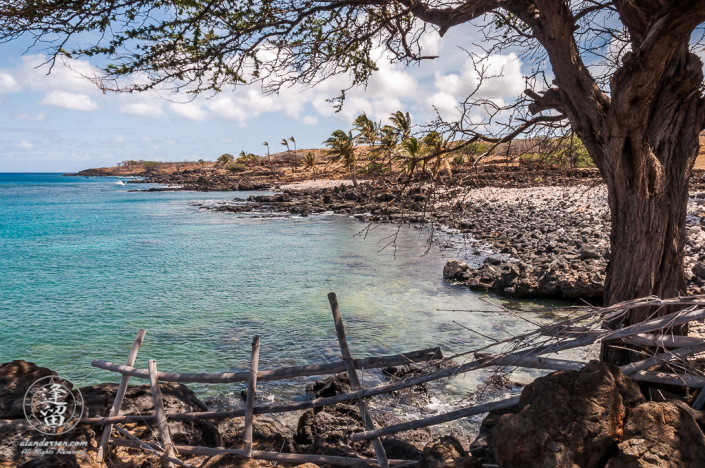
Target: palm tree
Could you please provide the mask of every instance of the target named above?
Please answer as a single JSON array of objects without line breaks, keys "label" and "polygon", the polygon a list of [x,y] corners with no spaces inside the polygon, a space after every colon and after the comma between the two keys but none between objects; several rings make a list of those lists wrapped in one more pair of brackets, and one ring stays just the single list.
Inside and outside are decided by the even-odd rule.
[{"label": "palm tree", "polygon": [[356,159],[355,150],[355,139],[351,132],[345,132],[342,130],[335,130],[328,139],[323,142],[329,148],[328,153],[330,161],[335,163],[340,162],[349,169],[354,188],[358,186],[355,170]]},{"label": "palm tree", "polygon": [[[439,153],[445,149],[447,145],[447,140],[443,138],[443,135],[435,131],[431,131],[423,137],[422,142],[427,148],[429,153]],[[438,155],[434,160],[435,164],[433,171],[433,175],[434,179],[437,178],[440,173],[442,167],[445,167],[451,174],[451,169],[448,163],[448,157],[450,156],[450,152]]]},{"label": "palm tree", "polygon": [[304,156],[304,167],[307,169],[312,169],[315,174],[315,169],[316,159],[314,154],[310,151],[308,151]]},{"label": "palm tree", "polygon": [[402,141],[406,140],[410,136],[412,124],[411,122],[411,118],[408,112],[404,113],[402,111],[398,111],[391,115],[389,120],[391,121],[395,129],[397,134]]},{"label": "palm tree", "polygon": [[401,150],[406,158],[404,165],[405,170],[408,174],[412,174],[419,162],[422,164],[422,169],[425,169],[426,163],[423,161],[418,161],[418,158],[422,157],[426,150],[422,142],[415,137],[410,137],[401,142]]},{"label": "palm tree", "polygon": [[353,121],[354,129],[358,131],[356,138],[360,143],[365,144],[369,146],[367,153],[369,156],[373,156],[377,151],[376,145],[379,138],[379,125],[367,117],[366,113],[362,113]]},{"label": "palm tree", "polygon": [[286,147],[287,151],[287,159],[290,159],[288,158],[290,150],[288,142],[285,138],[283,139],[282,140],[280,144]]},{"label": "palm tree", "polygon": [[267,147],[267,154],[269,163],[271,166],[271,160],[269,148],[269,143],[265,141],[261,144]]},{"label": "palm tree", "polygon": [[297,159],[297,153],[296,142],[293,136],[292,135],[289,139],[294,145],[294,165],[296,165]]}]

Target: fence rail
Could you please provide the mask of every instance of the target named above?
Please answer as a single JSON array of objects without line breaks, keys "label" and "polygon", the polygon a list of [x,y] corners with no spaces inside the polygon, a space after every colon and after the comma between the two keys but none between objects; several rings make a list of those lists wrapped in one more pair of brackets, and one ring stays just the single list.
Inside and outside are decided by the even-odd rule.
[{"label": "fence rail", "polygon": [[[542,355],[602,342],[645,347],[652,350],[645,359],[622,367],[622,371],[635,380],[705,389],[705,376],[686,364],[686,358],[705,351],[705,341],[695,337],[681,337],[668,334],[674,327],[705,318],[705,296],[664,300],[649,298],[630,301],[602,309],[591,308],[592,312],[563,322],[475,350],[468,362],[410,376],[398,382],[363,388],[356,370],[391,367],[414,363],[438,363],[446,361],[439,348],[429,348],[395,355],[354,359],[349,350],[343,322],[336,296],[328,294],[342,361],[259,370],[260,337],[253,337],[250,371],[223,373],[178,373],[158,371],[156,360],[149,360],[148,370],[132,367],[145,335],[144,329],[139,331],[124,365],[97,359],[91,362],[94,367],[120,374],[121,378],[115,400],[107,417],[81,418],[81,424],[104,425],[98,452],[98,463],[103,461],[109,446],[139,448],[162,458],[169,467],[176,465],[188,468],[193,466],[179,459],[176,454],[213,456],[224,452],[250,458],[280,462],[329,464],[343,466],[398,467],[416,465],[415,460],[388,460],[380,436],[447,422],[516,405],[519,397],[471,406],[430,417],[381,428],[376,428],[363,398],[388,393],[424,383],[491,366],[536,368],[547,370],[579,370],[587,363],[546,357]],[[354,400],[358,402],[365,430],[350,436],[350,441],[371,440],[376,459],[283,453],[253,450],[252,428],[254,415],[289,412],[325,406]],[[159,385],[159,381],[187,383],[248,383],[245,408],[236,410],[165,414]],[[286,404],[255,406],[256,385],[261,382],[340,373],[348,373],[354,391],[342,395]],[[245,416],[243,449],[234,449],[173,445],[166,421],[214,420]],[[600,329],[583,329],[574,325],[581,320],[592,319],[595,324],[605,317],[611,319],[638,307],[668,306],[681,305],[689,308],[616,330]],[[120,415],[120,409],[131,377],[149,380],[155,409],[155,415]],[[160,443],[147,443],[132,435],[117,424],[157,422]],[[512,345],[507,353],[489,353],[482,350],[501,344]],[[665,363],[682,372],[665,372],[648,370]],[[705,404],[705,390],[701,391],[692,407],[699,410]],[[127,438],[123,439],[110,437],[113,429]],[[463,353],[453,357],[463,357],[470,353]]]}]

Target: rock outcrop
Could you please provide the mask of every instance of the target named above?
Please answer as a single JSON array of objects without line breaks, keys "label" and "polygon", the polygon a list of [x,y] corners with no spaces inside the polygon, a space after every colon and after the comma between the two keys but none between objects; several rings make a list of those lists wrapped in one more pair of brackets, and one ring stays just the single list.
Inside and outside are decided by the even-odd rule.
[{"label": "rock outcrop", "polygon": [[44,367],[40,367],[33,363],[22,360],[16,360],[14,361],[0,364],[0,404],[0,419],[9,419],[24,418],[23,400],[27,391],[33,383],[41,378],[49,376],[57,376],[56,372]]},{"label": "rock outcrop", "polygon": [[601,467],[614,454],[622,437],[627,409],[645,401],[637,385],[622,374],[618,367],[609,364],[593,361],[579,371],[559,371],[538,379],[526,386],[521,395],[518,414],[505,414],[497,422],[493,431],[495,457],[502,468],[522,468],[529,466],[536,468],[571,467]]}]

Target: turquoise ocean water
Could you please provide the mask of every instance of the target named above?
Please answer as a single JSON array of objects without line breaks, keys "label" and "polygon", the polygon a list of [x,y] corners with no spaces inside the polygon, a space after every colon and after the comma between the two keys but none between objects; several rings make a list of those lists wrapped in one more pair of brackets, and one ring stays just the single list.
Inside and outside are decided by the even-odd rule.
[{"label": "turquoise ocean water", "polygon": [[[117,379],[116,375],[90,366],[92,358],[123,363],[139,327],[148,330],[136,366],[145,367],[148,358],[158,359],[159,370],[186,372],[216,372],[248,369],[253,335],[262,336],[260,368],[334,360],[339,353],[326,294],[336,291],[355,357],[441,346],[447,354],[486,344],[487,340],[462,328],[466,326],[486,334],[504,337],[525,329],[525,321],[466,312],[441,312],[436,309],[489,309],[477,293],[442,282],[442,267],[452,254],[433,249],[425,255],[425,236],[412,227],[399,230],[397,248],[382,249],[398,228],[384,224],[359,237],[363,224],[348,217],[332,215],[266,218],[205,211],[196,205],[250,196],[248,192],[127,192],[145,185],[117,185],[115,178],[63,177],[57,174],[0,174],[0,362],[22,358],[52,369],[81,386]],[[199,395],[234,394],[244,388],[243,384],[216,386],[192,385]],[[272,393],[293,395],[302,391],[301,382],[264,383]],[[459,378],[454,387],[463,392],[476,383]]]}]

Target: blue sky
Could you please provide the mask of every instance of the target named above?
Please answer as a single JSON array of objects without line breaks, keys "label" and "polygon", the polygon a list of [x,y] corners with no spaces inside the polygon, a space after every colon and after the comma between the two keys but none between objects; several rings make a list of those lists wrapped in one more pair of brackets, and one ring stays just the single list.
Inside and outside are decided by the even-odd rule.
[{"label": "blue sky", "polygon": [[[293,135],[299,148],[321,147],[321,143],[336,128],[349,129],[352,119],[364,110],[371,117],[384,123],[391,112],[398,110],[410,111],[416,123],[423,123],[434,116],[434,104],[445,117],[452,117],[458,104],[473,88],[477,78],[461,46],[467,47],[472,41],[467,27],[450,31],[443,40],[433,31],[424,41],[425,53],[441,57],[409,68],[379,62],[380,71],[373,76],[367,88],[349,92],[342,112],[336,114],[327,99],[337,96],[348,83],[347,77],[338,77],[308,90],[287,90],[278,95],[263,95],[257,86],[228,89],[213,97],[202,96],[187,104],[171,102],[187,98],[178,96],[165,99],[155,93],[103,94],[80,74],[90,75],[94,70],[88,61],[73,60],[47,74],[49,68],[40,66],[45,59],[40,50],[25,51],[27,45],[20,42],[0,45],[0,172],[54,172],[75,171],[91,167],[110,166],[127,159],[146,159],[166,161],[213,160],[223,153],[251,152],[264,155],[263,141],[268,141],[273,153],[284,149],[278,142]],[[522,73],[528,71],[513,54],[490,57],[490,66],[504,75],[483,84],[480,94],[486,97],[512,99],[525,88]]]}]

